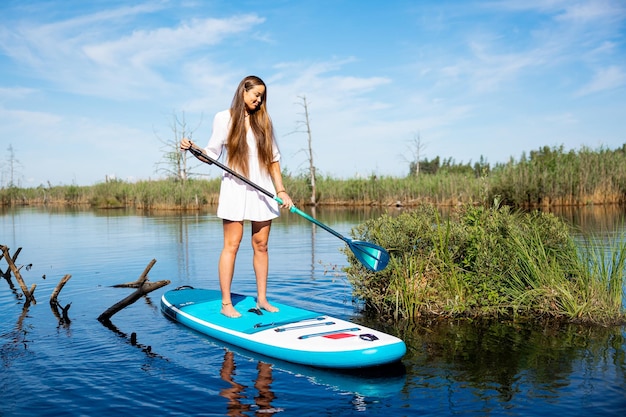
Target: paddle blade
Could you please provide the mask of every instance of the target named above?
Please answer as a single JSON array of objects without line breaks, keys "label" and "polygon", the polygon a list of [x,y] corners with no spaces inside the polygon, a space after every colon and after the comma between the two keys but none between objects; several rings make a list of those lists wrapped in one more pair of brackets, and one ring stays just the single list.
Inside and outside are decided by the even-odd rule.
[{"label": "paddle blade", "polygon": [[366,241],[350,240],[347,243],[357,259],[367,268],[372,271],[380,271],[386,268],[389,261],[389,254],[384,248]]}]

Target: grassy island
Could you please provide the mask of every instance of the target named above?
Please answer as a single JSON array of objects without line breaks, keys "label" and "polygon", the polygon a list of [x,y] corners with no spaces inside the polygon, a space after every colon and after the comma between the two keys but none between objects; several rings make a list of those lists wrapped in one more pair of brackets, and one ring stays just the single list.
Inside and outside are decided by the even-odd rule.
[{"label": "grassy island", "polygon": [[350,263],[347,274],[356,298],[364,301],[366,312],[395,319],[425,317],[556,318],[571,322],[606,324],[620,324],[625,322],[623,300],[626,259],[626,240],[623,235],[610,242],[590,237],[578,242],[565,222],[552,214],[539,212],[517,212],[506,206],[486,207],[467,205],[453,211],[445,221],[434,205],[423,205],[394,217],[386,215],[368,221],[352,230],[355,238],[373,242],[389,249],[391,259],[388,268],[379,272],[371,272],[362,267],[350,252],[346,250]]}]

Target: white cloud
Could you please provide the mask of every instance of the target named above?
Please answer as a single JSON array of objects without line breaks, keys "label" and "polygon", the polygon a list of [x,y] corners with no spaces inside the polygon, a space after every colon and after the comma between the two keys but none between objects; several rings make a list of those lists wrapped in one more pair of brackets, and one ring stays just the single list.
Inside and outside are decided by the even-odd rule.
[{"label": "white cloud", "polygon": [[37,92],[38,91],[32,88],[20,87],[0,87],[0,101],[19,100],[25,98]]},{"label": "white cloud", "polygon": [[153,95],[176,83],[175,78],[168,80],[166,73],[172,70],[176,75],[185,64],[185,56],[202,48],[220,43],[226,37],[249,31],[265,20],[254,15],[240,15],[222,19],[207,18],[184,21],[173,27],[158,27],[129,31],[132,25],[117,25],[115,19],[132,19],[154,11],[154,7],[143,5],[135,7],[115,9],[48,24],[37,24],[31,21],[18,23],[13,27],[0,27],[0,48],[21,65],[35,72],[41,77],[64,89],[78,94],[121,99]]},{"label": "white cloud", "polygon": [[567,1],[560,4],[562,11],[556,18],[556,20],[573,22],[578,23],[586,23],[600,20],[605,21],[614,21],[624,17],[626,10],[626,6],[622,0],[593,0],[591,1]]},{"label": "white cloud", "polygon": [[626,84],[626,73],[620,68],[616,66],[611,66],[596,71],[593,77],[589,83],[581,87],[575,94],[575,96],[580,97],[608,90],[620,88]]},{"label": "white cloud", "polygon": [[527,51],[523,51],[512,53],[500,53],[496,51],[490,51],[486,45],[473,42],[470,45],[474,57],[466,67],[466,71],[469,72],[470,80],[470,84],[474,90],[480,92],[491,91],[499,87],[504,83],[509,81],[516,80],[519,76],[524,75],[524,71],[530,69],[539,67],[545,64],[545,53],[540,47]]},{"label": "white cloud", "polygon": [[[567,84],[572,89],[578,89],[576,95],[580,96],[604,89],[621,86],[622,82],[622,70],[615,66],[598,72],[590,83],[583,88],[579,88],[582,81],[595,68],[623,60],[622,45],[615,40],[622,38],[623,22],[626,17],[626,4],[621,0],[511,0],[492,2],[481,2],[478,9],[485,13],[496,11],[502,16],[502,20],[491,25],[480,26],[466,32],[464,42],[467,47],[463,54],[457,51],[441,64],[434,86],[442,87],[453,85],[462,88],[467,95],[474,94],[496,93],[514,88],[528,88],[529,83],[552,76],[555,71],[562,73],[560,84],[552,84],[551,87]],[[522,21],[528,18],[529,24],[517,23],[516,16],[523,12]],[[533,14],[541,18],[531,19]]]},{"label": "white cloud", "polygon": [[62,118],[57,115],[51,113],[16,109],[8,109],[0,107],[0,121],[4,127],[13,131],[14,132],[30,130],[32,126],[37,126],[43,129],[43,130],[52,128],[58,125]]},{"label": "white cloud", "polygon": [[261,23],[265,20],[250,14],[226,19],[193,19],[174,28],[163,27],[151,30],[143,30],[135,31],[130,35],[122,37],[116,40],[82,46],[85,55],[96,63],[103,66],[117,67],[130,64],[134,67],[147,67],[153,65],[161,66],[165,63],[176,66],[177,58],[184,55],[189,51],[204,46],[217,44],[229,35],[247,31],[251,27]]},{"label": "white cloud", "polygon": [[547,14],[554,14],[557,20],[563,21],[584,22],[601,19],[608,19],[610,20],[622,18],[626,12],[626,7],[622,0],[506,0],[502,1],[493,1],[481,2],[484,7],[494,10],[503,10],[512,12],[531,11]]}]

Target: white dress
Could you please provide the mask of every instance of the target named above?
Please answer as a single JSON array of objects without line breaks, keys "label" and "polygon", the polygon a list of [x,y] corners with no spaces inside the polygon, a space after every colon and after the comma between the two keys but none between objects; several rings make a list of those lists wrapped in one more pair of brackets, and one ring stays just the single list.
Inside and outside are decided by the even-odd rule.
[{"label": "white dress", "polygon": [[[218,206],[217,216],[223,219],[234,221],[248,220],[253,221],[266,221],[278,217],[280,213],[278,203],[274,200],[225,171],[222,177]],[[216,161],[224,151],[229,130],[231,118],[229,109],[215,114],[212,134],[207,147],[203,150]],[[275,188],[268,170],[262,170],[258,161],[256,140],[253,132],[250,128],[247,133],[247,141],[249,153],[248,179],[275,195]],[[280,155],[277,146],[273,143],[273,162],[279,161]]]}]

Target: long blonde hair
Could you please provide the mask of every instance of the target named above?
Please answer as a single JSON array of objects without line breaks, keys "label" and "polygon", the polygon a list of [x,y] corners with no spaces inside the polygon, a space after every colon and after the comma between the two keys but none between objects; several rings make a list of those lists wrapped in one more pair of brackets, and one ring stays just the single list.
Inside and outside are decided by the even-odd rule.
[{"label": "long blonde hair", "polygon": [[248,177],[248,160],[249,152],[246,137],[245,117],[246,107],[243,97],[245,92],[258,85],[265,87],[260,106],[249,114],[250,125],[256,139],[259,163],[262,169],[268,171],[273,159],[274,134],[272,121],[266,109],[267,91],[266,85],[259,77],[250,75],[244,78],[240,83],[235,93],[230,107],[231,119],[231,124],[226,143],[228,163],[230,167]]}]

